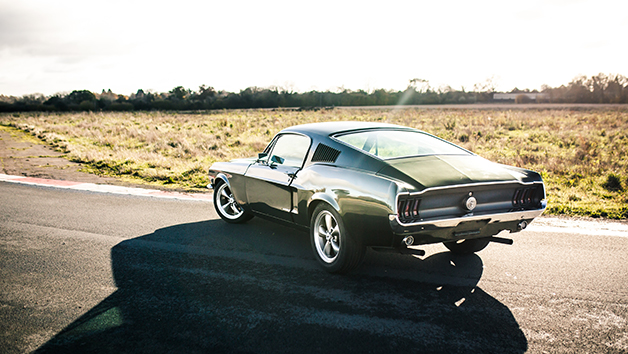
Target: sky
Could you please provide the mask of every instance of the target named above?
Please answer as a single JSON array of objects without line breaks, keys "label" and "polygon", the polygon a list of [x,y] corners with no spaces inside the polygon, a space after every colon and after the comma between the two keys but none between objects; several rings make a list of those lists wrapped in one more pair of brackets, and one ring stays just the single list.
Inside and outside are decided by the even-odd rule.
[{"label": "sky", "polygon": [[196,91],[201,84],[234,93],[249,87],[273,87],[296,92],[382,89],[404,90],[412,79],[427,80],[432,88],[450,86],[454,89],[472,90],[476,84],[491,82],[499,92],[515,89],[540,89],[543,84],[555,87],[568,83],[578,75],[617,74],[628,76],[628,0],[597,0],[491,1],[483,0],[345,1],[341,0],[293,1],[182,0],[174,1],[114,0],[102,1],[80,0],[0,0],[0,94],[17,96],[40,93],[46,96],[78,90],[89,90],[96,93],[110,89],[115,93],[127,95],[138,91],[167,92],[179,85]]}]

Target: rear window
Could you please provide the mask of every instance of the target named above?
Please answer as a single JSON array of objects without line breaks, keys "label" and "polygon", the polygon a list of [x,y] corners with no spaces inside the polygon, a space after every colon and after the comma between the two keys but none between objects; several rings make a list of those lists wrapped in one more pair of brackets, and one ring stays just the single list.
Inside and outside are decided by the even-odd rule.
[{"label": "rear window", "polygon": [[335,138],[345,143],[384,159],[390,159],[403,157],[427,155],[451,155],[470,154],[469,152],[455,145],[425,133],[412,131],[390,130],[370,130],[344,134],[336,136]]}]

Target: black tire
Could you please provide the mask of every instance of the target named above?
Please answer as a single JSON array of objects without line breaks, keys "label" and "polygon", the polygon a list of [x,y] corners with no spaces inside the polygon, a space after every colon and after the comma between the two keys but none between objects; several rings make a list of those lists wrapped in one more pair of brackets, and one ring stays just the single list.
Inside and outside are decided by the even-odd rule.
[{"label": "black tire", "polygon": [[481,251],[490,243],[489,238],[481,238],[477,239],[467,239],[456,242],[457,241],[447,242],[443,243],[452,253],[461,255],[470,254]]},{"label": "black tire", "polygon": [[218,182],[214,188],[213,200],[216,212],[223,220],[229,223],[243,223],[251,219],[253,215],[243,209],[235,200],[228,184],[224,182]]},{"label": "black tire", "polygon": [[346,273],[358,268],[363,261],[366,249],[356,237],[348,232],[342,219],[335,209],[325,203],[321,203],[315,209],[312,215],[310,225],[310,238],[313,252],[315,257],[325,270],[330,273]]}]

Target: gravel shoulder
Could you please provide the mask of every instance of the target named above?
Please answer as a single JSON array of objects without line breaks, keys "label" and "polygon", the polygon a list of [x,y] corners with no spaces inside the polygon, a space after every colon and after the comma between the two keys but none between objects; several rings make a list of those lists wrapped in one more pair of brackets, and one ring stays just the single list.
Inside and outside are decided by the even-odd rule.
[{"label": "gravel shoulder", "polygon": [[135,181],[131,182],[111,177],[101,176],[82,171],[83,164],[70,161],[64,153],[58,151],[36,138],[15,128],[0,125],[0,173],[10,175],[78,182],[146,188],[170,191],[184,191],[178,189],[168,188],[163,186]]}]

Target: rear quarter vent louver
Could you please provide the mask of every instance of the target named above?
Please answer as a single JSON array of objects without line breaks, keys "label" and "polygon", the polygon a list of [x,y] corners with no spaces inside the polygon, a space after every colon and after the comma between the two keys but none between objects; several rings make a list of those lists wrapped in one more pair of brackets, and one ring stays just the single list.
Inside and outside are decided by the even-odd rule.
[{"label": "rear quarter vent louver", "polygon": [[323,162],[334,163],[338,157],[340,153],[340,151],[324,144],[319,144],[312,157],[311,162]]}]

